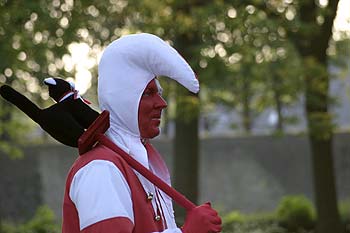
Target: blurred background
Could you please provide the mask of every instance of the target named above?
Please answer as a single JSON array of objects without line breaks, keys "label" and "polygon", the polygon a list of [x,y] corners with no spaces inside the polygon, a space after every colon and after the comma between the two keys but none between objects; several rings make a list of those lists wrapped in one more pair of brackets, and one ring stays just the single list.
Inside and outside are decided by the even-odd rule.
[{"label": "blurred background", "polygon": [[[296,232],[339,233],[350,232],[350,11],[350,0],[249,0],[245,1],[201,0],[42,0],[36,1],[0,0],[0,85],[7,84],[22,93],[43,109],[54,104],[43,84],[45,77],[60,77],[74,82],[80,94],[92,102],[92,107],[99,111],[97,97],[97,65],[103,49],[112,41],[126,34],[145,32],[156,34],[175,47],[194,69],[201,83],[200,96],[193,96],[168,78],[160,78],[168,108],[163,114],[161,135],[153,141],[164,157],[172,173],[174,186],[197,204],[209,201],[219,210],[224,221],[224,232],[252,232],[273,233]],[[18,109],[1,98],[0,103],[0,233],[32,232],[53,233],[60,232],[61,207],[66,173],[78,154],[76,149],[60,145]],[[185,213],[180,207],[175,208],[180,223]]]}]

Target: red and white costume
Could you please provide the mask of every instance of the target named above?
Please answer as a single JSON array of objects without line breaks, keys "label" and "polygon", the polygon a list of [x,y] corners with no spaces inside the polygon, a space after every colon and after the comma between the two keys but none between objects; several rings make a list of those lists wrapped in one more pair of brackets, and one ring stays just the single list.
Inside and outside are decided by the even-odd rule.
[{"label": "red and white costume", "polygon": [[[173,212],[172,200],[141,175],[128,166],[118,155],[107,148],[101,145],[79,157],[72,167],[68,175],[63,210],[63,233],[76,233],[80,232],[89,233],[149,233],[153,232],[176,233],[182,233],[176,225]],[[164,162],[156,150],[149,143],[142,143],[138,123],[138,112],[141,96],[148,83],[157,76],[167,76],[177,81],[195,94],[199,91],[199,84],[190,66],[174,49],[158,37],[148,34],[136,34],[123,37],[113,42],[105,49],[99,65],[98,95],[101,109],[110,111],[110,127],[106,134],[115,144],[170,185],[170,178],[169,173]]]}]

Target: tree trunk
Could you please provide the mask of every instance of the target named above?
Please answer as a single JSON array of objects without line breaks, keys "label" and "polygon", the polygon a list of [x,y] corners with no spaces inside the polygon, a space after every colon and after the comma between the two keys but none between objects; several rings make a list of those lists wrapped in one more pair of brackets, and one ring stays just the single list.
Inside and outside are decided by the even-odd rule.
[{"label": "tree trunk", "polygon": [[323,73],[321,76],[306,76],[306,112],[308,121],[309,137],[311,148],[313,171],[315,198],[318,219],[317,224],[317,233],[327,233],[332,232],[336,233],[341,232],[341,226],[340,219],[337,207],[337,200],[335,180],[332,150],[332,140],[333,136],[332,127],[332,122],[331,117],[328,111],[328,100],[329,78],[327,71],[321,72],[317,72],[313,66],[309,64],[304,65],[308,68],[308,74]]},{"label": "tree trunk", "polygon": [[[199,96],[191,93],[184,88],[178,85],[176,89],[176,108],[175,121],[174,152],[174,183],[175,187],[194,203],[197,203],[198,195],[198,186],[199,154],[199,135],[198,131],[199,115]],[[200,43],[200,34],[195,31],[194,31],[178,35],[175,39],[175,47],[179,52],[191,65],[194,70],[197,68],[192,64],[199,64],[199,61],[192,61],[194,48]],[[185,216],[185,209],[175,206],[176,215],[178,223],[181,223]],[[180,9],[189,14],[190,6]]]},{"label": "tree trunk", "polygon": [[274,101],[275,101],[275,105],[278,119],[277,120],[276,131],[280,133],[282,133],[284,129],[284,121],[282,111],[282,107],[283,105],[281,99],[280,82],[279,77],[278,77],[275,75],[273,75],[272,85]]},{"label": "tree trunk", "polygon": [[318,219],[316,232],[321,233],[327,233],[332,232],[336,233],[341,232],[340,220],[337,207],[337,200],[335,183],[335,179],[333,169],[333,160],[331,151],[332,149],[332,139],[324,140],[317,140],[310,138],[312,154],[313,167],[314,183],[315,195],[317,210]]},{"label": "tree trunk", "polygon": [[312,157],[315,199],[318,218],[317,221],[317,233],[328,233],[332,232],[337,233],[341,233],[341,224],[337,204],[337,200],[332,151],[332,139],[333,137],[331,117],[328,110],[329,96],[328,97],[329,85],[329,78],[327,62],[327,50],[332,34],[332,30],[334,19],[336,15],[338,0],[329,1],[327,8],[327,13],[324,14],[324,23],[321,25],[317,24],[316,19],[319,12],[319,8],[314,1],[303,1],[300,5],[300,19],[302,24],[304,24],[304,28],[296,32],[290,32],[293,36],[293,41],[302,57],[304,64],[304,70],[306,106],[305,106],[308,123],[309,135]]},{"label": "tree trunk", "polygon": [[[169,113],[171,106],[169,105],[174,104],[171,101],[169,96],[163,96],[168,105],[168,106],[164,111],[163,109],[162,118],[162,122],[163,124],[161,129],[162,135],[168,138],[170,138],[169,131],[170,113]],[[168,91],[170,91],[170,88],[168,88]],[[169,85],[167,82],[167,86]],[[170,94],[169,92],[168,94]]]},{"label": "tree trunk", "polygon": [[251,96],[250,84],[248,80],[244,78],[243,80],[242,91],[242,97],[243,111],[242,116],[243,114],[243,127],[244,131],[246,134],[250,134],[252,129],[252,120],[250,104]]},{"label": "tree trunk", "polygon": [[[176,132],[174,140],[174,182],[175,188],[185,195],[188,198],[196,204],[198,197],[198,182],[199,160],[199,149],[198,126],[199,110],[198,97],[188,93],[186,94],[181,94],[177,99],[175,127]],[[183,220],[185,216],[185,211],[183,208],[175,207],[176,215],[179,221]]]},{"label": "tree trunk", "polygon": [[170,138],[169,137],[169,115],[168,110],[165,110],[162,114],[163,119],[162,120],[163,124],[162,131],[163,136]]}]

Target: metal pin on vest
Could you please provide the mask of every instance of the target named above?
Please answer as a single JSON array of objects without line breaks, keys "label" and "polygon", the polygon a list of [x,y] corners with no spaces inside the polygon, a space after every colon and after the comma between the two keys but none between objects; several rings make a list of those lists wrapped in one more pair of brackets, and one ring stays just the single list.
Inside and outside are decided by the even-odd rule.
[{"label": "metal pin on vest", "polygon": [[151,192],[148,192],[147,196],[147,200],[151,201],[152,199],[153,201],[154,196],[155,195]]}]

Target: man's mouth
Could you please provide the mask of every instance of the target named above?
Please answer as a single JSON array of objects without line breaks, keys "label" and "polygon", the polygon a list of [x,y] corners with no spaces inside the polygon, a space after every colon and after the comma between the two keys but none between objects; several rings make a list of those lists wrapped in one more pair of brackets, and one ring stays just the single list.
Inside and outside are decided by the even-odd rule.
[{"label": "man's mouth", "polygon": [[161,120],[159,116],[159,119],[158,117],[154,117],[150,120],[152,120],[152,122],[154,122],[158,125],[159,125]]}]

